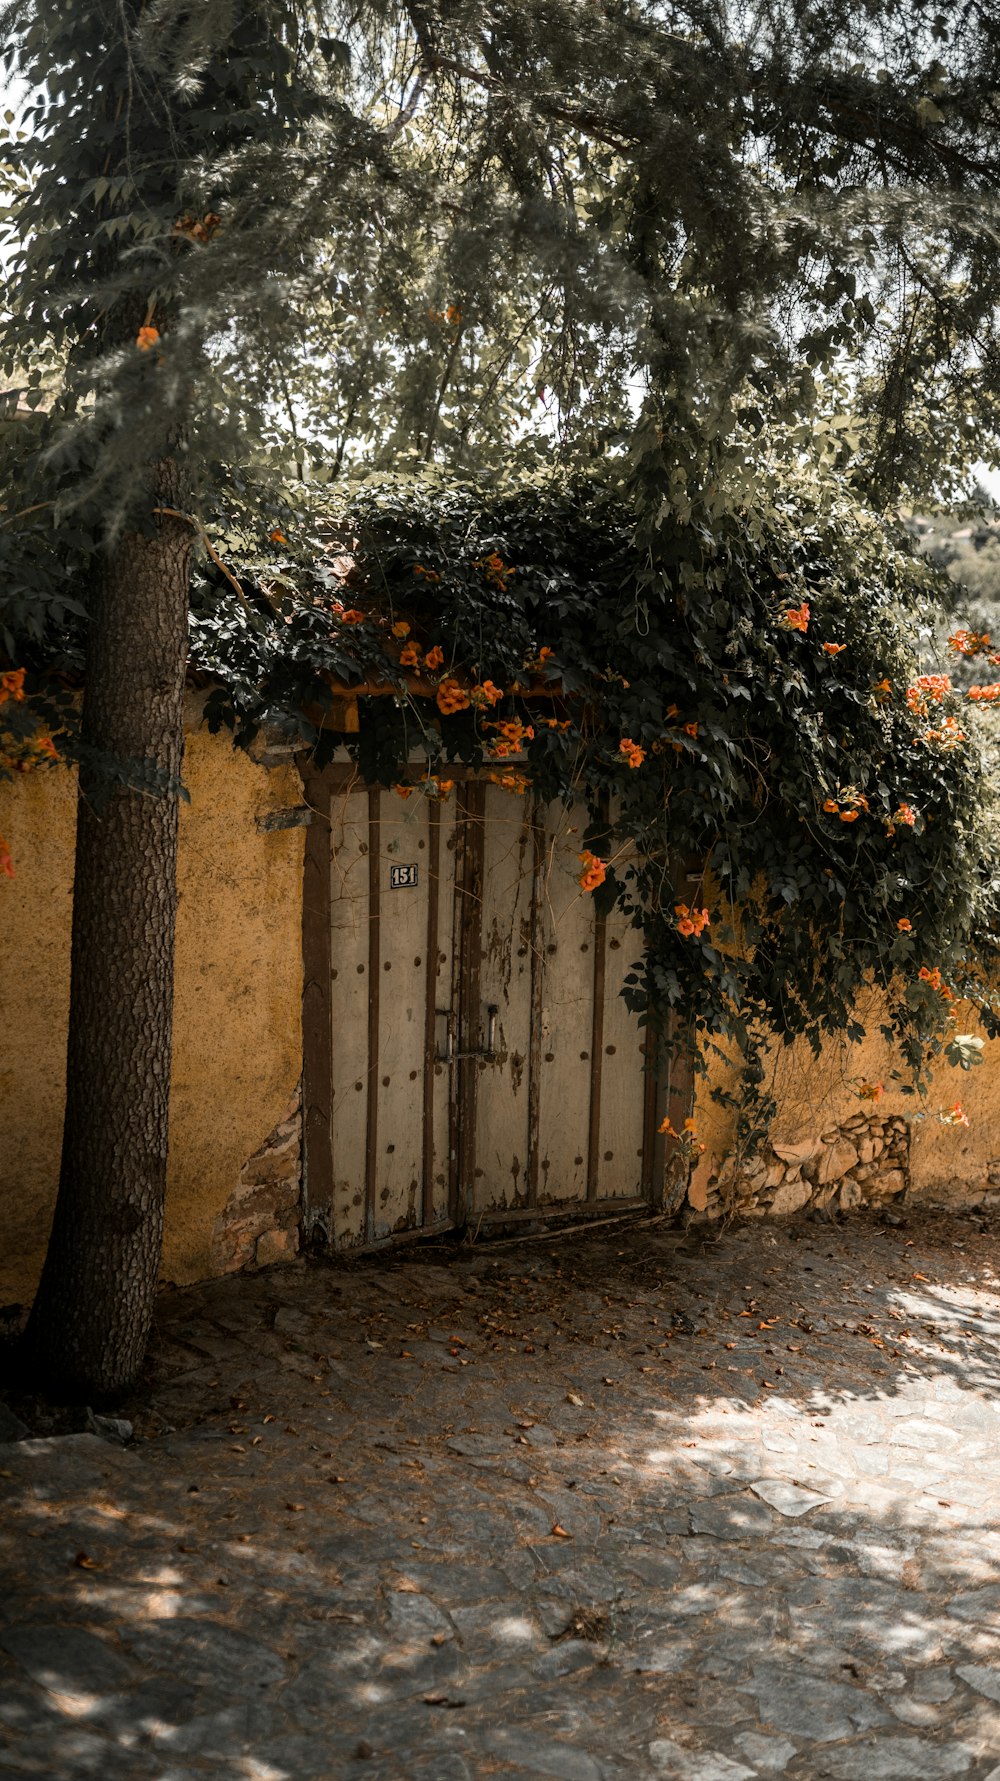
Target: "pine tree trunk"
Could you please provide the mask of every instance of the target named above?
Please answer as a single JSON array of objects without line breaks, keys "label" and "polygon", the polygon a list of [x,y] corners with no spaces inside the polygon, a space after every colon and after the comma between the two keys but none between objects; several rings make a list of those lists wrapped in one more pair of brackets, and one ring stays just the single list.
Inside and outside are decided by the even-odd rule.
[{"label": "pine tree trunk", "polygon": [[[125,535],[108,559],[100,579],[88,646],[82,738],[96,765],[81,772],[74,890],[66,1106],[59,1190],[46,1262],[26,1335],[28,1364],[51,1392],[103,1401],[132,1384],[141,1366],[151,1323],[160,1260],[166,1178],[172,1014],[178,808],[187,636],[190,530],[181,520],[161,516],[155,536]],[[109,761],[129,775],[153,766],[170,781],[167,791],[106,782]],[[159,489],[162,506],[178,506],[174,478],[165,464]]]}]

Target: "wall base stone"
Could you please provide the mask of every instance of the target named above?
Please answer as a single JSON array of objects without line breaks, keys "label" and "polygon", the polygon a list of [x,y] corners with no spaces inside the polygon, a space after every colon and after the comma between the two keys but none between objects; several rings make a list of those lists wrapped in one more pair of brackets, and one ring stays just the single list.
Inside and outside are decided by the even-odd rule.
[{"label": "wall base stone", "polygon": [[244,1165],[237,1185],[215,1223],[212,1240],[213,1271],[218,1274],[290,1260],[298,1253],[302,1177],[301,1154],[301,1093],[297,1089],[279,1121],[259,1149]]},{"label": "wall base stone", "polygon": [[783,1216],[808,1209],[830,1208],[846,1212],[871,1203],[886,1203],[906,1193],[910,1176],[910,1130],[906,1121],[897,1117],[880,1118],[876,1113],[860,1113],[820,1134],[790,1141],[773,1140],[751,1163],[740,1165],[730,1158],[702,1159],[689,1188],[689,1204],[702,1218],[713,1219],[736,1214],[746,1217]]}]

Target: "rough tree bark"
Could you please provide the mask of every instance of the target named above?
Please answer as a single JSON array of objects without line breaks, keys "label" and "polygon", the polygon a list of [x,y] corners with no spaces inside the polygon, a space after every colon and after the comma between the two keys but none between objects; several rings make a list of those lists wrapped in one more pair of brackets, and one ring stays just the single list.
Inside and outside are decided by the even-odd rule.
[{"label": "rough tree bark", "polygon": [[[100,577],[88,644],[82,738],[95,764],[81,772],[75,871],[66,1108],[59,1190],[45,1267],[25,1337],[29,1365],[49,1390],[94,1401],[107,1400],[136,1380],[148,1339],[160,1259],[166,1178],[172,1018],[178,807],[188,615],[190,529],[181,519],[160,515],[153,535],[126,534],[108,559]],[[128,778],[153,767],[170,782],[167,790],[105,780],[110,763]],[[180,506],[171,465],[160,472],[160,507]]]}]

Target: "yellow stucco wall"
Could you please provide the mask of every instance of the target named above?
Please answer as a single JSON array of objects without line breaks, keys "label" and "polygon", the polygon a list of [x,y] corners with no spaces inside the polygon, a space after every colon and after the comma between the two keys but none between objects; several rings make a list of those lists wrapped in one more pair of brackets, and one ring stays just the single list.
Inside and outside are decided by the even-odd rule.
[{"label": "yellow stucco wall", "polygon": [[[303,799],[294,767],[266,769],[198,726],[199,706],[192,698],[185,770],[191,801],[181,812],[171,1148],[163,1278],[185,1284],[257,1256],[257,1200],[275,1196],[257,1185],[273,1176],[289,1193],[288,1128],[267,1170],[245,1164],[288,1115],[301,1070],[301,898],[303,829],[260,830],[257,819]],[[65,1054],[75,793],[72,775],[59,767],[0,784],[0,830],[15,857],[16,878],[0,878],[0,1303],[31,1297],[43,1257],[58,1172]],[[924,1106],[892,1086],[892,1052],[878,1034],[878,1007],[873,999],[858,1010],[874,1034],[860,1046],[831,1041],[817,1060],[805,1044],[774,1048],[768,1063],[779,1110],[771,1138],[792,1142],[844,1124],[867,1105],[857,1097],[858,1079],[885,1081],[879,1115],[913,1120],[908,1169],[912,1194],[966,1204],[1000,1184],[1000,1041],[986,1045],[983,1064],[968,1074],[942,1068]],[[735,1074],[717,1061],[699,1087],[695,1115],[706,1152],[695,1173],[692,1200],[733,1149],[733,1116],[710,1098],[712,1086],[735,1087]],[[937,1115],[959,1098],[970,1116],[969,1128],[943,1125]],[[288,1230],[271,1235],[267,1257],[288,1252]],[[971,1016],[957,1027],[976,1030]]]},{"label": "yellow stucco wall", "polygon": [[[301,785],[293,766],[267,770],[201,727],[188,732],[185,772],[191,803],[181,807],[171,1138],[163,1277],[182,1284],[211,1274],[214,1222],[237,1187],[242,1166],[287,1113],[301,1070],[301,936],[302,828],[260,832],[256,819],[273,810],[302,803]],[[0,878],[0,1303],[31,1297],[44,1253],[58,1173],[64,1079],[75,792],[71,774],[59,767],[0,785],[0,828],[15,860],[15,879]],[[194,727],[199,709],[192,699],[188,712]]]}]

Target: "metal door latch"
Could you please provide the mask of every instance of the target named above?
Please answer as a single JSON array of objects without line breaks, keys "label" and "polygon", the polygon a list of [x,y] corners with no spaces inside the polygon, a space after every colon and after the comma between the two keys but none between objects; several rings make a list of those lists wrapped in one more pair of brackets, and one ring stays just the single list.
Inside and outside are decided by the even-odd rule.
[{"label": "metal door latch", "polygon": [[460,1051],[455,1050],[456,1017],[453,1010],[435,1010],[437,1016],[446,1020],[446,1048],[444,1053],[435,1053],[434,1062],[449,1065],[460,1060],[475,1059],[492,1062],[496,1060],[496,1034],[499,1009],[497,1005],[487,1005],[487,1029],[486,1046]]}]

